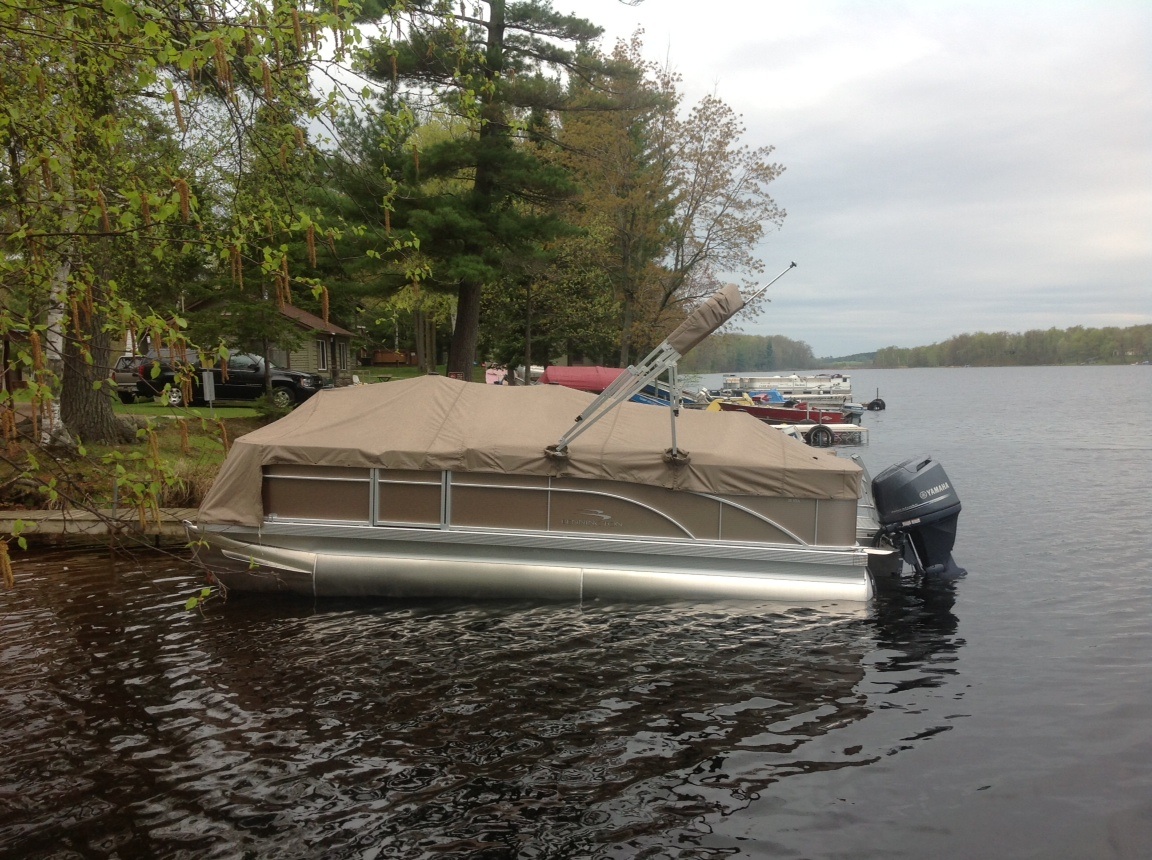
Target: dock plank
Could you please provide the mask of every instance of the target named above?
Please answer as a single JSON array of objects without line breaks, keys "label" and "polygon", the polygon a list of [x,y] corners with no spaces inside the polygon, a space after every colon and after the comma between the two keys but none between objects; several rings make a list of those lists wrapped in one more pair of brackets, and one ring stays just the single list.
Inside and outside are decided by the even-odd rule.
[{"label": "dock plank", "polygon": [[159,523],[150,516],[142,528],[137,511],[122,508],[95,511],[79,510],[0,510],[0,534],[9,535],[14,533],[17,521],[22,523],[22,534],[28,536],[72,536],[81,537],[109,535],[172,537],[184,537],[183,520],[196,518],[197,508],[161,508]]}]

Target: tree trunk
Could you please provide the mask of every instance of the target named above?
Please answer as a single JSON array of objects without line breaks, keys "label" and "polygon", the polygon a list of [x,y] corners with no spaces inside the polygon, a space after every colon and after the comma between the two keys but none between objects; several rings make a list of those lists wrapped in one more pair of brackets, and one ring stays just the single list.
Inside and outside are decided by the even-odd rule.
[{"label": "tree trunk", "polygon": [[416,347],[417,367],[425,374],[436,372],[437,362],[436,323],[424,310],[414,310],[414,324]]},{"label": "tree trunk", "polygon": [[459,287],[456,323],[451,341],[447,372],[460,374],[465,381],[471,381],[478,339],[482,285],[472,281],[462,281]]},{"label": "tree trunk", "polygon": [[619,367],[625,368],[629,366],[629,357],[632,345],[633,303],[629,295],[625,293],[623,304],[623,314],[622,329],[620,339]]},{"label": "tree trunk", "polygon": [[[469,279],[459,283],[457,317],[450,348],[447,372],[459,374],[466,381],[472,381],[478,338],[482,284]],[[491,0],[487,33],[485,71],[486,80],[491,84],[503,73],[503,53],[505,33],[505,0]],[[481,110],[482,122],[479,133],[481,148],[505,145],[507,141],[508,127],[502,108],[491,93],[485,95]],[[473,194],[476,206],[485,211],[492,211],[496,184],[491,161],[483,158],[476,166]]]},{"label": "tree trunk", "polygon": [[425,373],[428,365],[427,356],[426,329],[425,315],[423,311],[416,309],[413,313],[413,319],[417,367]]},{"label": "tree trunk", "polygon": [[525,370],[525,384],[531,384],[532,350],[532,299],[531,284],[526,285],[525,339],[524,362]]},{"label": "tree trunk", "polygon": [[110,336],[104,329],[103,320],[94,317],[91,321],[87,342],[91,360],[81,353],[77,343],[72,337],[64,340],[64,362],[60,400],[62,421],[73,437],[85,443],[113,444],[123,440],[123,432],[114,412],[112,395],[106,384],[96,387],[95,382],[106,383],[112,366]]}]

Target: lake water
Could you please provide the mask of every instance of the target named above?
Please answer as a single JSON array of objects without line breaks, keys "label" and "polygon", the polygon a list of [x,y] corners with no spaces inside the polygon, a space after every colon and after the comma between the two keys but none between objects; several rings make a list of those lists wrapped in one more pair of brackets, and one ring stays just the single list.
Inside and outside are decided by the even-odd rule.
[{"label": "lake water", "polygon": [[899,581],[857,614],[748,604],[603,605],[321,602],[236,596],[199,614],[182,609],[202,580],[181,559],[144,553],[113,558],[104,551],[43,552],[17,558],[17,589],[0,593],[0,857],[39,858],[583,858],[1144,858],[1152,856],[1152,502],[1152,367],[1077,367],[868,371],[852,374],[859,400],[881,395],[889,408],[863,417],[872,443],[859,451],[872,470],[926,452],[940,460],[964,502],[955,557],[969,575],[951,583]]}]

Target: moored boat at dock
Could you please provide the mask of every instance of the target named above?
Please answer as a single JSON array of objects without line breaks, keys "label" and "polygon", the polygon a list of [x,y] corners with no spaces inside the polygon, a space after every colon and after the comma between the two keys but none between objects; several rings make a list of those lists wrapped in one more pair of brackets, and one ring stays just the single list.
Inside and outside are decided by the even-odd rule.
[{"label": "moored boat at dock", "polygon": [[710,411],[742,412],[769,423],[787,423],[791,424],[812,423],[832,424],[853,423],[853,418],[859,418],[853,413],[845,413],[842,409],[826,407],[820,408],[804,402],[787,401],[775,402],[765,399],[754,399],[746,395],[739,397],[714,399],[706,408]]},{"label": "moored boat at dock", "polygon": [[730,395],[746,394],[753,397],[775,391],[782,399],[794,399],[820,405],[840,405],[852,401],[851,377],[839,373],[803,374],[792,373],[779,375],[752,375],[726,374],[722,380],[721,394]]},{"label": "moored boat at dock", "polygon": [[[728,287],[709,300],[639,365],[627,368],[598,397],[561,386],[490,386],[434,377],[324,391],[281,420],[236,440],[215,483],[188,529],[200,559],[223,585],[236,590],[287,591],[311,596],[466,597],[525,597],[554,599],[749,598],[806,602],[867,600],[873,590],[870,569],[888,567],[916,523],[876,521],[876,533],[889,532],[889,545],[859,543],[857,514],[872,492],[855,461],[809,447],[746,414],[680,409],[675,361],[745,305],[736,287]],[[671,399],[664,409],[627,401],[666,371]],[[950,543],[933,540],[921,562],[926,568],[951,562]],[[954,529],[957,503],[938,530]]]}]

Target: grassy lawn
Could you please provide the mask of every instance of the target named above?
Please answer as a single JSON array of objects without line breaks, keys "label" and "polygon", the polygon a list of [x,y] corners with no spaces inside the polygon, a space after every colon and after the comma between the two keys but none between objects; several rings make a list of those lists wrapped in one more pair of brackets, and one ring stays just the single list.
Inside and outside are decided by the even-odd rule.
[{"label": "grassy lawn", "polygon": [[[366,383],[380,381],[406,379],[422,375],[418,367],[395,367],[382,366],[378,367],[364,367],[353,369],[351,372],[359,377],[361,381]],[[445,367],[442,365],[437,368],[440,374],[445,374]]]},{"label": "grassy lawn", "polygon": [[[106,508],[114,506],[132,509],[154,494],[159,507],[196,507],[212,483],[233,440],[261,426],[265,421],[251,408],[218,410],[214,419],[207,409],[179,409],[141,404],[125,407],[117,403],[116,412],[137,417],[137,438],[131,443],[112,445],[86,443],[81,452],[56,452],[47,456],[33,445],[22,454],[23,446],[9,444],[6,456],[0,460],[0,508],[54,508],[67,507]],[[146,423],[138,417],[161,418]],[[224,411],[246,415],[221,415]]]},{"label": "grassy lawn", "polygon": [[[233,440],[275,419],[275,415],[252,404],[234,401],[212,406],[172,407],[158,397],[155,401],[124,404],[114,399],[113,411],[139,426],[137,441],[120,445],[86,445],[82,456],[40,457],[36,464],[10,448],[10,458],[0,462],[0,507],[51,508],[74,505],[109,508],[115,498],[117,506],[130,508],[147,493],[149,486],[156,491],[160,507],[196,507],[211,485]],[[399,380],[421,375],[417,368],[366,367],[352,370],[364,383],[385,385],[384,378]],[[29,469],[34,478],[28,481],[18,475],[22,469]],[[152,461],[157,453],[163,465],[161,473]],[[17,401],[28,400],[27,392],[15,392]]]},{"label": "grassy lawn", "polygon": [[196,418],[217,419],[244,418],[256,418],[259,414],[257,409],[248,405],[243,405],[238,402],[230,401],[224,405],[185,407],[172,407],[158,399],[152,402],[138,402],[128,405],[118,402],[114,403],[114,412],[123,415],[136,415],[154,419]]}]

